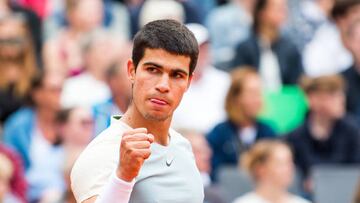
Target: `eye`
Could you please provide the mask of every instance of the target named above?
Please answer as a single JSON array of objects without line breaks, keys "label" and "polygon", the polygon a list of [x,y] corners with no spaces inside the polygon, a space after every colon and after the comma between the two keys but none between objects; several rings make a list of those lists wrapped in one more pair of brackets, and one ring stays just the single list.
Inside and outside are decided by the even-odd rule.
[{"label": "eye", "polygon": [[172,76],[175,78],[180,79],[185,77],[184,74],[183,74],[179,72],[174,72]]},{"label": "eye", "polygon": [[152,73],[156,73],[159,71],[154,67],[148,67],[147,70],[148,72]]}]

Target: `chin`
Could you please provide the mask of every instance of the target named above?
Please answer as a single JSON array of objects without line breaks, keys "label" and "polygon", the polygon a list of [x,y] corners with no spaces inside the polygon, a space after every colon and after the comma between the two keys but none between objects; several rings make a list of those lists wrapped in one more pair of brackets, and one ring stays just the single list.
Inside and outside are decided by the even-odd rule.
[{"label": "chin", "polygon": [[145,115],[144,113],[144,118],[148,120],[154,121],[158,121],[161,122],[166,120],[170,117],[167,115],[165,115],[161,114],[163,115],[156,114],[146,113]]}]

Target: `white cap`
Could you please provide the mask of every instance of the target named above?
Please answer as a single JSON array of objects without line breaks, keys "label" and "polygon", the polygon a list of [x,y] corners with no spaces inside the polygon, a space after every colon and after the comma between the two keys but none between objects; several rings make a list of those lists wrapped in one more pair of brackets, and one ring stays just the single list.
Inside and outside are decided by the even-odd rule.
[{"label": "white cap", "polygon": [[209,34],[207,28],[200,24],[194,23],[188,23],[190,24],[186,24],[187,28],[193,33],[199,45],[199,46],[208,41],[209,39]]}]

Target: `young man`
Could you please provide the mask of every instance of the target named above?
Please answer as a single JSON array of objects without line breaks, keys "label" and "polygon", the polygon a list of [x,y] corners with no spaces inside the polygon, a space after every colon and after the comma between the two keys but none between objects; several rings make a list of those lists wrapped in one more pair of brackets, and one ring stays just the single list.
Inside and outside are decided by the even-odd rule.
[{"label": "young man", "polygon": [[127,67],[128,75],[133,87],[133,99],[128,109],[122,117],[113,117],[110,127],[97,136],[80,156],[73,168],[71,176],[73,192],[78,202],[88,203],[93,202],[101,203],[154,202],[198,203],[203,201],[203,187],[200,174],[196,167],[190,144],[179,134],[170,128],[171,119],[174,111],[179,104],[184,93],[189,86],[198,56],[198,47],[195,37],[184,25],[172,20],[161,20],[151,22],[138,32],[134,39],[134,43],[132,60],[128,60]]}]

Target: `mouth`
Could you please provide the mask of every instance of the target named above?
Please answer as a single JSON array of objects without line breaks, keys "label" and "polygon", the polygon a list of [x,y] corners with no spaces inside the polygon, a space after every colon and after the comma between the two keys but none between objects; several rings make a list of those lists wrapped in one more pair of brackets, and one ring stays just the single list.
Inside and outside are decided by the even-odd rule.
[{"label": "mouth", "polygon": [[162,99],[155,98],[151,98],[150,101],[155,104],[165,106],[163,105],[168,105],[168,102]]}]

